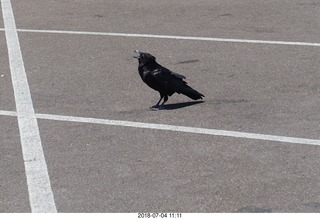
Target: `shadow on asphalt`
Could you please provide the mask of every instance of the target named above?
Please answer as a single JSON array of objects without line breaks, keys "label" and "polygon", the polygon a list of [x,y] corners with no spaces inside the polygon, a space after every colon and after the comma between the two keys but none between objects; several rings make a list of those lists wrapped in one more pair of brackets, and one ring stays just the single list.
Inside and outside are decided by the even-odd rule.
[{"label": "shadow on asphalt", "polygon": [[187,101],[189,102],[184,102],[171,104],[167,104],[162,107],[161,110],[173,110],[187,107],[198,104],[206,102],[204,101]]}]

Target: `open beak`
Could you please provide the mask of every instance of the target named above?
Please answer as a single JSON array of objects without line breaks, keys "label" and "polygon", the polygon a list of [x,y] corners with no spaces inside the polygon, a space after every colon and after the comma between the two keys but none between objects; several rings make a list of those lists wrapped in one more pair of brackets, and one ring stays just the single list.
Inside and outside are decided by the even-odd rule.
[{"label": "open beak", "polygon": [[138,50],[134,50],[134,53],[133,58],[135,58],[139,59],[141,54],[142,53]]}]

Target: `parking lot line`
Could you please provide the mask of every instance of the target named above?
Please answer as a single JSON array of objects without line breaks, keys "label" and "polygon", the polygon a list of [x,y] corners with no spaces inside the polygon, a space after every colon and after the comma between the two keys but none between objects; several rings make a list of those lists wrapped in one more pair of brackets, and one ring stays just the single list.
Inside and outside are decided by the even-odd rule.
[{"label": "parking lot line", "polygon": [[8,111],[0,110],[0,116],[15,116],[16,118],[17,114],[17,113],[12,111]]},{"label": "parking lot line", "polygon": [[[224,38],[206,37],[184,36],[161,35],[148,34],[126,33],[99,32],[76,31],[53,30],[44,30],[24,29],[17,29],[18,32],[41,33],[60,34],[83,35],[107,36],[120,37],[126,37],[147,38],[166,39],[181,40],[204,41],[218,42],[233,43],[238,43],[261,44],[282,45],[299,46],[303,46],[320,47],[320,43],[308,42],[298,42],[282,41],[260,40],[240,39]],[[4,30],[3,28],[0,28],[0,32]]]},{"label": "parking lot line", "polygon": [[[116,126],[120,126],[136,128],[140,128],[157,130],[161,130],[181,132],[189,133],[202,134],[217,136],[231,137],[258,140],[278,142],[288,143],[309,145],[313,145],[320,146],[320,139],[310,139],[306,138],[292,137],[273,135],[252,133],[244,132],[223,130],[206,128],[202,128],[183,126],[179,126],[163,124],[149,123],[135,122],[131,121],[115,120],[102,119],[96,118],[80,117],[60,115],[44,114],[37,113],[35,115],[37,119],[41,119],[57,121],[72,122],[95,124]],[[0,110],[0,116],[16,116],[16,113],[11,111],[4,111]]]},{"label": "parking lot line", "polygon": [[114,120],[91,118],[82,117],[66,116],[58,115],[40,114],[36,114],[37,119],[43,119],[60,121],[85,123],[98,124],[108,125],[129,127],[159,130],[173,131],[190,133],[212,135],[217,136],[232,137],[249,139],[269,141],[278,142],[290,143],[297,144],[312,145],[320,146],[320,139],[312,139],[291,137],[272,135],[260,134],[243,132],[222,130],[205,128],[201,128],[182,126],[169,125],[163,124],[147,123],[137,122],[118,120]]},{"label": "parking lot line", "polygon": [[1,0],[1,5],[4,23],[6,40],[7,44],[10,68],[13,87],[16,106],[19,130],[25,169],[28,187],[30,206],[32,212],[57,212],[54,200],[44,155],[36,116],[34,110],[24,65],[22,56],[13,12],[10,0]]}]

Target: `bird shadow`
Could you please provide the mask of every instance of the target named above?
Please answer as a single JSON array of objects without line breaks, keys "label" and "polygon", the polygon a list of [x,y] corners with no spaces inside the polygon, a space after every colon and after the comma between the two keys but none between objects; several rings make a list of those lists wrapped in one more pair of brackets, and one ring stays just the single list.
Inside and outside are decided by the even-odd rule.
[{"label": "bird shadow", "polygon": [[187,107],[198,104],[206,102],[204,101],[187,101],[189,102],[185,102],[170,104],[166,104],[162,106],[161,110],[173,110]]}]

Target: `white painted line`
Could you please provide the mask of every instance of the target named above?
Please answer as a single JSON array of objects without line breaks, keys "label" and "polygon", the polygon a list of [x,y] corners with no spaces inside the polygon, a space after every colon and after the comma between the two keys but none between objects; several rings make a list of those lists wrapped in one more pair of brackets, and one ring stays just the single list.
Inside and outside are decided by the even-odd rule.
[{"label": "white painted line", "polygon": [[6,111],[0,110],[0,116],[12,116],[16,117],[17,115],[17,113],[13,111]]},{"label": "white painted line", "polygon": [[38,125],[34,110],[28,83],[22,56],[13,12],[10,0],[1,0],[1,4],[5,30],[9,59],[12,80],[16,105],[18,122],[20,134],[22,150],[26,174],[31,210],[33,212],[57,212],[52,191],[40,137]]},{"label": "white painted line", "polygon": [[57,115],[41,114],[35,114],[38,119],[54,120],[58,121],[75,122],[97,124],[120,126],[149,129],[160,130],[173,131],[191,133],[211,135],[218,136],[232,137],[259,140],[288,143],[310,145],[315,145],[320,146],[320,139],[313,139],[301,138],[270,135],[252,133],[232,131],[221,130],[204,128],[199,128],[183,126],[168,125],[164,124],[145,123],[128,121],[114,120],[103,119],[91,118],[80,117],[68,116]]},{"label": "white painted line", "polygon": [[42,30],[22,29],[18,29],[19,32],[39,33],[60,34],[86,35],[102,36],[125,37],[149,38],[164,39],[182,40],[205,41],[217,42],[236,43],[240,43],[261,44],[282,45],[299,46],[303,46],[320,47],[320,43],[308,42],[301,42],[279,41],[259,40],[241,39],[219,38],[209,37],[205,37],[183,36],[161,35],[146,34],[124,33],[101,32],[97,32],[75,31],[52,30]]},{"label": "white painted line", "polygon": [[[302,138],[271,135],[252,133],[233,131],[222,130],[205,128],[201,128],[182,126],[168,125],[164,124],[146,123],[128,121],[116,120],[101,119],[95,118],[79,117],[59,115],[43,114],[36,114],[36,118],[40,119],[70,122],[77,122],[82,123],[97,124],[129,127],[162,130],[182,132],[200,134],[204,134],[218,136],[232,137],[259,140],[271,141],[289,143],[311,145],[315,145],[320,146],[320,139],[314,139]],[[17,113],[10,111],[0,111],[0,115],[9,116],[15,116]]]}]

